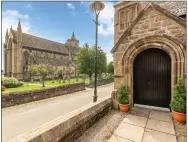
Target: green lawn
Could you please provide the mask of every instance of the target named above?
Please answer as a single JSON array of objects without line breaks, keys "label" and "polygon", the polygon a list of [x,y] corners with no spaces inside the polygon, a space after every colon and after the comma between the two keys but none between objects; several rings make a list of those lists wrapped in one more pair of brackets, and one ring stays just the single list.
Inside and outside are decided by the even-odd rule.
[{"label": "green lawn", "polygon": [[[6,88],[6,90],[2,92],[10,92],[21,91],[30,90],[34,90],[43,88],[41,82],[37,81],[39,82],[24,82],[26,83],[22,86],[15,88]],[[48,87],[58,86],[61,85],[69,84],[68,80],[64,81],[66,82],[64,84],[62,80],[60,84],[59,81],[60,80],[46,80],[45,82],[45,86]],[[76,83],[76,78],[72,78],[70,81],[71,85],[73,83]],[[85,81],[85,83],[89,83],[89,79],[88,77]],[[79,82],[83,82],[83,79],[79,79]]]},{"label": "green lawn", "polygon": [[[39,85],[23,85],[25,86],[21,86],[16,88],[6,88],[6,90],[2,92],[13,92],[18,91],[31,90],[39,89],[43,88]],[[47,87],[48,87],[48,86],[47,85]]]},{"label": "green lawn", "polygon": [[[59,80],[55,79],[57,80],[47,80],[45,81],[45,85],[56,86],[60,85],[69,84],[68,80],[65,81],[65,83],[63,83],[62,79],[60,84]],[[36,82],[27,82],[30,84],[40,84],[42,83],[38,81]],[[74,78],[70,80],[70,83],[76,83],[76,78]],[[88,78],[84,81],[87,83],[89,83],[89,78]],[[78,82],[84,82],[83,79],[79,79]]]}]

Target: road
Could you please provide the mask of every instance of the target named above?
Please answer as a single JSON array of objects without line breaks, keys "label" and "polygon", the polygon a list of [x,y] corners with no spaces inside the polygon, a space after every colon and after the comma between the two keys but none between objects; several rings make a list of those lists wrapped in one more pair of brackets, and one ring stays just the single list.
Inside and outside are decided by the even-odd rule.
[{"label": "road", "polygon": [[[70,94],[57,97],[43,100],[35,102],[25,104],[8,108],[2,110],[2,141],[5,142],[13,138],[23,134],[29,132],[38,127],[72,111],[76,109],[92,102],[93,97],[94,89],[90,88],[86,88],[86,90],[77,92]],[[113,91],[114,85],[113,83],[98,87],[98,99],[99,99],[106,96],[110,96],[112,91]]]}]

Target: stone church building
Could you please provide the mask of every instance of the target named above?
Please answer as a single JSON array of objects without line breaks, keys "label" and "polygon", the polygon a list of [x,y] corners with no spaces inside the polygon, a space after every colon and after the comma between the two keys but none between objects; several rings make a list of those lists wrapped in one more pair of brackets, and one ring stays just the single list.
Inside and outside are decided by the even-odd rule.
[{"label": "stone church building", "polygon": [[66,67],[69,74],[75,74],[75,72],[76,64],[75,66],[76,55],[79,50],[79,40],[76,39],[74,32],[73,31],[71,39],[68,39],[65,44],[53,41],[32,35],[28,34],[22,32],[22,28],[19,20],[17,28],[17,31],[12,29],[12,26],[9,31],[9,33],[7,28],[7,30],[5,38],[4,49],[4,59],[5,63],[4,72],[5,76],[11,76],[21,80],[23,79],[27,79],[29,78],[28,67],[33,64],[49,64],[53,66],[57,66]]},{"label": "stone church building", "polygon": [[162,107],[169,107],[170,101],[173,94],[174,87],[179,77],[183,77],[186,81],[186,2],[177,2],[120,2],[114,6],[115,11],[114,24],[114,46],[110,52],[113,53],[115,81],[115,90],[119,88],[123,84],[127,85],[129,90],[129,99],[130,105],[138,104]]}]

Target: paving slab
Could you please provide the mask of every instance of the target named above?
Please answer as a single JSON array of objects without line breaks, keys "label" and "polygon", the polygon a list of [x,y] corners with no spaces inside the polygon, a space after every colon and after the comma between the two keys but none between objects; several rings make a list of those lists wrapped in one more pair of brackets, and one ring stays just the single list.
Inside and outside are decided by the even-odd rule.
[{"label": "paving slab", "polygon": [[147,118],[134,115],[132,115],[128,114],[124,119],[123,122],[138,126],[143,127],[145,127],[146,126]]},{"label": "paving slab", "polygon": [[138,107],[133,107],[130,111],[129,113],[135,115],[148,118],[149,116],[149,112],[150,114],[151,109]]},{"label": "paving slab", "polygon": [[162,121],[153,119],[148,119],[148,121],[146,125],[146,128],[162,132],[165,132],[166,133],[175,135],[175,132],[173,123],[167,122]]},{"label": "paving slab", "polygon": [[144,128],[130,124],[122,122],[116,130],[114,134],[123,138],[136,142],[141,142],[143,136],[144,130]]},{"label": "paving slab", "polygon": [[171,122],[172,124],[172,116],[170,112],[166,112],[154,110],[153,109],[150,113],[149,118],[150,118],[163,121]]},{"label": "paving slab", "polygon": [[160,132],[153,130],[145,129],[145,130],[142,142],[177,142],[176,137],[175,135],[165,134],[167,133]]},{"label": "paving slab", "polygon": [[129,140],[128,140],[124,138],[120,137],[116,135],[112,135],[112,136],[108,142],[134,142]]}]

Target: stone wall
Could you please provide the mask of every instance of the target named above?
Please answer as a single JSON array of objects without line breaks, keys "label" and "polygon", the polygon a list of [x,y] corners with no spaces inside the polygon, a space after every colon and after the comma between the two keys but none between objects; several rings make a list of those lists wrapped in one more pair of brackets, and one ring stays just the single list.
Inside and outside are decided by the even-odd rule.
[{"label": "stone wall", "polygon": [[77,84],[72,84],[61,86],[54,87],[41,89],[37,90],[25,91],[17,92],[13,92],[3,93],[1,98],[2,102],[2,108],[8,107],[12,106],[26,103],[40,100],[53,97],[62,95],[75,92],[78,91],[85,90],[85,83],[75,83]]},{"label": "stone wall", "polygon": [[[97,86],[99,86],[107,84],[114,82],[114,78],[107,78],[105,79],[97,80]],[[87,87],[91,88],[95,87],[94,86],[95,81],[93,81],[87,85]]]},{"label": "stone wall", "polygon": [[94,103],[91,103],[78,109],[63,116],[32,131],[28,133],[13,139],[8,142],[73,142],[77,139],[90,127],[97,121],[107,113],[109,112],[112,106],[112,102],[111,98],[107,97],[101,99]]}]

